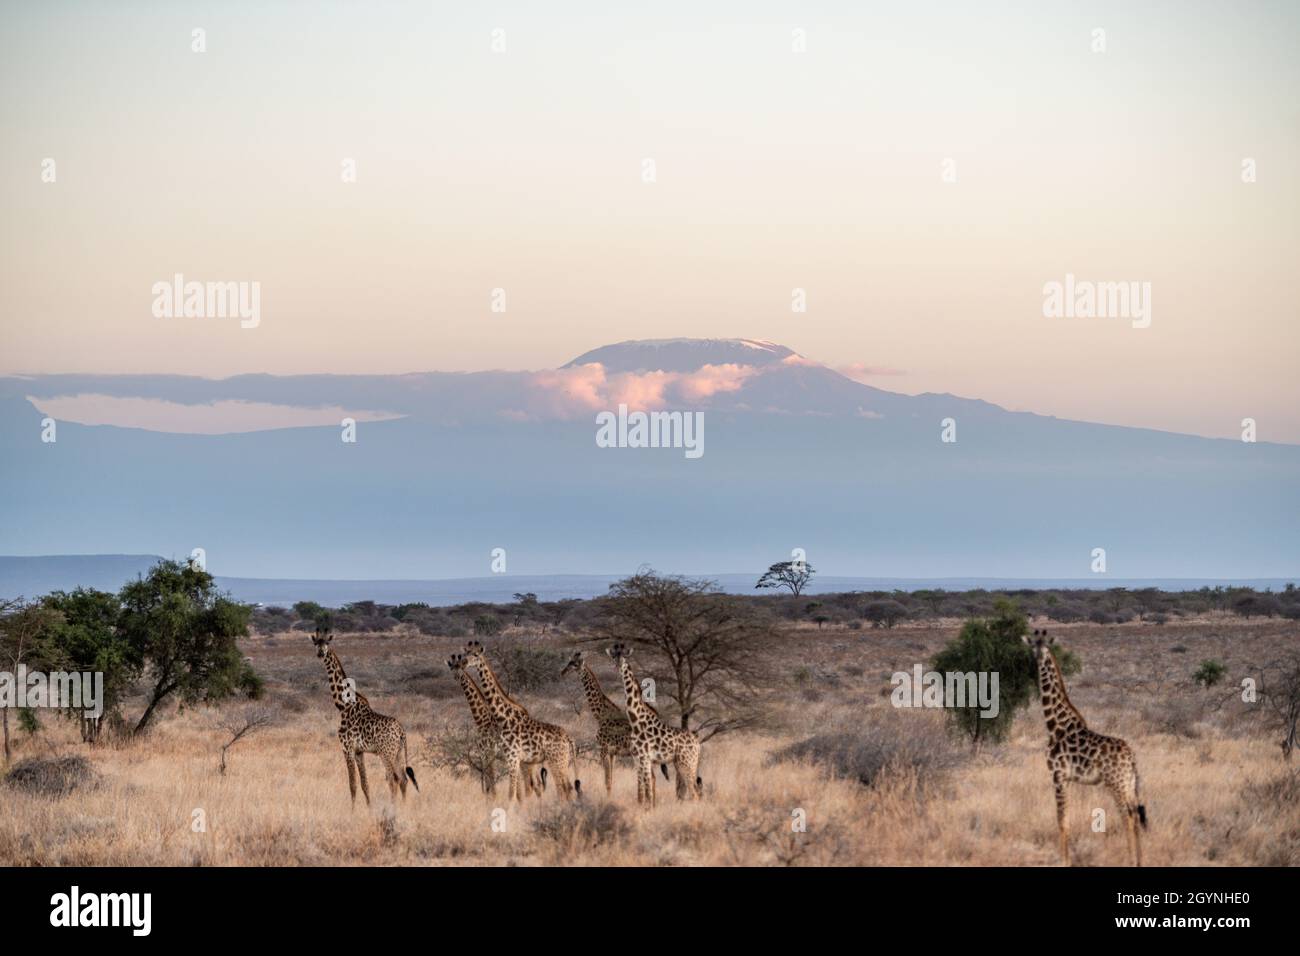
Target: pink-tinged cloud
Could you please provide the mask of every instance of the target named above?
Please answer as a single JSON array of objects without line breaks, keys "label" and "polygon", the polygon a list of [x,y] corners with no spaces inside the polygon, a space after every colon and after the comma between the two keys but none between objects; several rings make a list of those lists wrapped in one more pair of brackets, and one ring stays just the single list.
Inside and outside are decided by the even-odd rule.
[{"label": "pink-tinged cloud", "polygon": [[738,391],[748,379],[760,371],[754,366],[734,364],[705,365],[693,373],[684,374],[678,383],[677,390],[683,399],[694,401],[708,398],[715,394]]},{"label": "pink-tinged cloud", "polygon": [[739,390],[751,376],[762,373],[758,367],[736,364],[707,365],[688,373],[657,370],[608,374],[598,362],[577,367],[535,372],[529,376],[528,412],[511,409],[508,418],[580,418],[594,411],[612,409],[623,403],[633,410],[656,410],[676,404],[700,403],[715,395]]},{"label": "pink-tinged cloud", "polygon": [[781,360],[781,364],[789,366],[818,367],[823,364],[795,353],[788,356]]},{"label": "pink-tinged cloud", "polygon": [[608,393],[609,408],[624,403],[632,410],[648,410],[660,408],[666,405],[665,389],[678,378],[677,373],[661,371],[650,371],[646,372],[621,373],[611,378]]},{"label": "pink-tinged cloud", "polygon": [[597,362],[574,367],[540,371],[532,374],[528,382],[527,412],[516,413],[539,419],[584,417],[594,411],[609,407],[605,396],[607,382],[603,366]]},{"label": "pink-tinged cloud", "polygon": [[884,376],[894,376],[907,374],[906,370],[881,366],[869,366],[863,363],[851,363],[846,365],[838,366],[833,370],[847,377],[859,381],[864,381],[870,378]]}]

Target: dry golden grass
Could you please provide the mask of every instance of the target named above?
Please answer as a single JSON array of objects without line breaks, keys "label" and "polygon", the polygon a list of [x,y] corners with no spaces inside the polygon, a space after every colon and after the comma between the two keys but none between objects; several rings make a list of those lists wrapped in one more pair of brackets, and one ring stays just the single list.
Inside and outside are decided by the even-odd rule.
[{"label": "dry golden grass", "polygon": [[[251,638],[245,649],[268,680],[268,701],[279,722],[234,746],[225,776],[217,772],[221,713],[204,708],[169,713],[145,740],[85,749],[63,721],[18,744],[18,755],[86,753],[101,778],[99,786],[55,798],[4,788],[0,827],[0,865],[507,865],[1057,865],[1054,807],[1044,759],[1044,731],[1036,705],[1019,717],[1010,742],[975,756],[959,749],[959,763],[945,771],[892,767],[871,787],[833,777],[817,765],[769,760],[771,753],[824,727],[860,724],[864,733],[878,733],[882,722],[941,741],[942,716],[929,711],[894,712],[884,695],[890,673],[923,661],[955,633],[946,627],[790,633],[792,679],[773,703],[770,731],[715,738],[704,747],[705,801],[680,804],[661,778],[657,809],[638,809],[630,766],[617,768],[613,798],[607,801],[597,763],[580,764],[586,794],[579,809],[565,809],[554,790],[515,806],[481,793],[478,781],[415,765],[422,790],[393,805],[375,758],[368,758],[373,805],[351,807],[324,674],[305,637]],[[1072,698],[1095,730],[1124,736],[1136,750],[1151,827],[1143,836],[1148,865],[1288,865],[1300,862],[1300,805],[1274,738],[1236,708],[1210,708],[1217,695],[1192,686],[1189,675],[1203,657],[1222,658],[1236,681],[1248,663],[1296,636],[1296,625],[1221,622],[1189,625],[1055,628],[1086,669],[1070,681]],[[374,707],[405,722],[413,760],[425,735],[466,715],[463,699],[441,663],[452,642],[404,635],[343,637],[334,646]],[[1073,787],[1071,821],[1076,865],[1125,865],[1125,835],[1109,797],[1097,788]],[[538,717],[563,723],[580,739],[592,735],[589,717],[574,715],[572,686],[559,682],[541,695],[519,695]],[[1092,832],[1095,806],[1113,816],[1109,834]],[[806,833],[791,830],[798,809],[806,815]],[[196,833],[191,822],[201,809],[207,829]],[[494,826],[494,809],[505,809],[505,827]]]}]

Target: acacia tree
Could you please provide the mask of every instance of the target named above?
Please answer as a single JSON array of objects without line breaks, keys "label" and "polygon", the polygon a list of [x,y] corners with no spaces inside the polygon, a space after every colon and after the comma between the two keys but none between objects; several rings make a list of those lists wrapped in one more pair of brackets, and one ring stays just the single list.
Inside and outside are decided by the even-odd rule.
[{"label": "acacia tree", "polygon": [[808,562],[791,560],[774,564],[763,574],[755,585],[755,589],[778,588],[787,588],[795,597],[799,597],[810,581],[815,571]]},{"label": "acacia tree", "polygon": [[1300,652],[1292,650],[1263,667],[1258,695],[1271,719],[1272,725],[1283,734],[1280,744],[1284,758],[1289,761],[1297,745],[1298,731],[1300,727]]},{"label": "acacia tree", "polygon": [[[52,638],[52,631],[58,619],[57,613],[44,608],[38,604],[27,603],[21,599],[0,599],[0,665],[12,675],[11,680],[16,680],[20,665],[38,669],[52,670],[58,666],[61,656]],[[3,747],[5,763],[10,763],[11,747],[9,723],[9,713],[12,708],[0,702],[0,722],[3,726]]]},{"label": "acacia tree", "polygon": [[247,634],[252,608],[234,601],[217,591],[212,575],[192,564],[164,560],[154,566],[147,576],[123,587],[118,629],[147,666],[145,676],[151,683],[147,706],[133,732],[138,735],[147,728],[158,706],[175,693],[185,703],[217,700],[242,691],[252,698],[261,694],[260,681],[240,653],[236,641]]},{"label": "acacia tree", "polygon": [[92,589],[78,588],[71,592],[55,591],[42,600],[43,606],[59,613],[59,619],[53,630],[53,638],[62,653],[67,667],[77,671],[102,673],[104,682],[101,717],[94,717],[77,712],[83,741],[94,744],[99,738],[103,714],[113,714],[144,666],[140,648],[134,646],[116,627],[121,608],[117,595]]},{"label": "acacia tree", "polygon": [[597,640],[630,643],[650,652],[639,659],[643,676],[654,676],[662,694],[677,704],[682,729],[695,728],[703,741],[722,732],[753,725],[759,720],[758,693],[772,675],[765,659],[771,632],[762,618],[747,604],[720,592],[714,582],[656,575],[653,570],[645,570],[610,586],[608,595],[598,600]]}]

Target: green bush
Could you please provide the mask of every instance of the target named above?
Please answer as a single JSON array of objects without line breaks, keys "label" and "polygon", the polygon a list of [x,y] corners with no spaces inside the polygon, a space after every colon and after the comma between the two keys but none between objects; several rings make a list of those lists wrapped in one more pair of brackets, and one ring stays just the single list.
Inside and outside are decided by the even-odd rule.
[{"label": "green bush", "polygon": [[985,742],[1002,742],[1008,735],[1016,712],[1030,701],[1037,689],[1037,675],[1033,658],[1021,639],[1027,630],[1027,620],[1012,602],[1000,598],[995,604],[993,617],[969,619],[964,625],[960,634],[932,659],[930,669],[943,673],[952,672],[999,673],[998,712],[995,717],[982,717],[978,703],[971,701],[971,706],[947,708],[955,731],[968,737],[973,745],[978,746]]},{"label": "green bush", "polygon": [[1211,659],[1202,661],[1197,670],[1193,675],[1193,680],[1204,687],[1209,688],[1221,682],[1226,674],[1226,668],[1221,662]]}]

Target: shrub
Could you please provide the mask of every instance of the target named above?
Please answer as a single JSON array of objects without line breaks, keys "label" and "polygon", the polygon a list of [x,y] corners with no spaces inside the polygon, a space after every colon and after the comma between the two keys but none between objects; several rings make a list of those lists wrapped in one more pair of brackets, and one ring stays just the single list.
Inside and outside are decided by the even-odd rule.
[{"label": "shrub", "polygon": [[883,600],[870,603],[863,608],[862,615],[865,619],[871,621],[874,627],[892,628],[900,621],[906,619],[908,615],[908,609],[896,600]]},{"label": "shrub", "polygon": [[533,692],[558,682],[560,672],[567,661],[567,655],[562,652],[543,647],[523,646],[514,645],[500,650],[497,656],[496,671],[509,693]]},{"label": "shrub", "polygon": [[1080,621],[1086,617],[1084,611],[1076,606],[1064,604],[1050,605],[1046,615],[1050,621],[1064,623],[1072,623]]},{"label": "shrub", "polygon": [[5,781],[8,786],[30,793],[50,797],[62,797],[80,789],[92,789],[99,784],[99,776],[83,756],[74,755],[62,757],[34,757],[25,759],[15,764],[6,776]]},{"label": "shrub", "polygon": [[881,781],[882,775],[890,771],[914,771],[921,783],[933,783],[946,771],[961,761],[946,735],[933,729],[933,722],[928,727],[904,726],[908,719],[896,714],[890,719],[869,720],[849,728],[837,728],[819,733],[775,751],[769,758],[770,762],[810,762],[822,767],[834,776],[855,781],[870,788]]},{"label": "shrub", "polygon": [[1204,687],[1209,688],[1221,682],[1226,673],[1226,668],[1221,662],[1212,659],[1202,660],[1199,668],[1193,673],[1193,680]]},{"label": "shrub", "polygon": [[1001,598],[995,605],[996,616],[987,619],[979,618],[968,620],[957,637],[933,658],[930,669],[942,673],[999,673],[998,714],[994,717],[983,717],[978,702],[971,702],[965,707],[951,707],[946,710],[956,729],[968,737],[973,745],[978,746],[987,740],[1002,742],[1008,734],[1016,712],[1028,703],[1037,687],[1037,676],[1033,658],[1021,641],[1028,628],[1026,619],[1011,602]]},{"label": "shrub", "polygon": [[499,619],[493,615],[480,615],[474,619],[473,626],[475,634],[479,636],[493,636],[500,633],[502,629],[502,625]]},{"label": "shrub", "polygon": [[532,824],[533,832],[543,838],[554,842],[565,851],[588,849],[622,842],[630,836],[632,828],[618,805],[610,802],[589,802],[584,800],[565,803],[537,817]]}]

